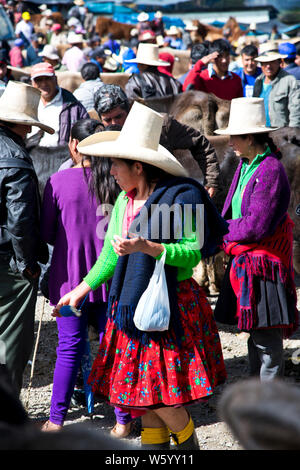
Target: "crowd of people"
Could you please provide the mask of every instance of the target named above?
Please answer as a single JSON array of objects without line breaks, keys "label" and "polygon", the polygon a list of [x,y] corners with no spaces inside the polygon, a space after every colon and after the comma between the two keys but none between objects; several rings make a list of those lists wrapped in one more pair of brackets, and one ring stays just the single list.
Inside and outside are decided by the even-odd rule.
[{"label": "crowd of people", "polygon": [[[170,449],[171,438],[177,449],[190,450],[199,449],[195,426],[186,406],[212,396],[217,386],[225,382],[227,374],[216,322],[238,325],[238,330],[249,332],[248,348],[250,374],[266,382],[284,375],[283,339],[291,336],[298,328],[297,302],[292,261],[293,223],[288,214],[290,187],[281,156],[272,139],[272,131],[282,127],[300,127],[299,44],[286,41],[263,48],[253,43],[244,45],[240,52],[241,66],[232,51],[232,46],[225,37],[211,41],[193,42],[190,24],[183,32],[173,27],[166,31],[159,11],[150,23],[148,14],[142,12],[129,42],[116,41],[112,34],[105,39],[95,35],[93,18],[81,0],[75,0],[64,26],[49,19],[53,12],[43,5],[38,33],[23,5],[8,0],[5,6],[15,27],[16,38],[11,46],[3,41],[0,60],[1,96],[0,101],[0,340],[5,346],[5,357],[0,356],[0,363],[5,363],[17,395],[21,392],[23,372],[33,348],[35,308],[40,279],[47,273],[47,288],[44,294],[52,306],[58,329],[58,343],[49,418],[42,427],[43,432],[61,430],[68,413],[86,344],[87,324],[94,323],[99,340],[99,348],[88,381],[94,395],[115,407],[116,423],[111,432],[116,439],[130,435],[134,419],[142,418],[141,445],[143,449]],[[157,113],[137,100],[176,95],[197,89],[231,103],[228,127],[214,130],[216,134],[230,136],[230,144],[240,160],[220,215],[212,199],[220,188],[220,168],[214,147],[200,131],[177,121],[170,115]],[[159,261],[163,262],[167,288],[164,294],[169,300],[170,322],[165,331],[140,331],[134,322],[134,313]],[[207,259],[223,249],[229,259],[214,314],[204,291],[193,278],[193,271],[201,259]],[[70,156],[48,180],[42,196],[28,148],[33,138],[39,147],[50,150],[68,146]],[[173,77],[174,55],[160,50],[161,46],[190,51],[190,66],[182,77]],[[188,149],[204,174],[201,185],[173,155],[177,149]],[[57,71],[81,72],[83,82],[73,93],[58,85]],[[131,74],[125,86],[102,83],[101,73],[111,68],[112,58],[116,66],[114,70]],[[189,206],[192,229],[186,233],[186,213],[179,219],[173,214],[174,206],[184,209]],[[30,78],[28,83],[14,80],[14,68],[29,67]],[[169,207],[170,221],[156,215],[162,207]],[[200,204],[203,223],[202,230],[198,224]],[[65,306],[71,307],[69,317],[62,314]],[[67,47],[62,55],[60,46]]]}]

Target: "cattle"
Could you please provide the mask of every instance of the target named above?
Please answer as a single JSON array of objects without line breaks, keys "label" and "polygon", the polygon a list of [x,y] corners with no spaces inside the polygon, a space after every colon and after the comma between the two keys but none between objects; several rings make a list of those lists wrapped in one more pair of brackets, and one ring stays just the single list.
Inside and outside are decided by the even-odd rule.
[{"label": "cattle", "polygon": [[226,127],[229,119],[230,101],[222,100],[214,95],[206,93],[201,91],[191,90],[178,95],[175,98],[169,112],[175,119],[198,130],[206,136],[214,135],[214,129]]},{"label": "cattle", "polygon": [[[61,71],[57,71],[56,74],[59,86],[68,90],[73,93],[80,85],[83,81],[82,77],[80,72]],[[120,73],[116,72],[117,73],[100,73],[100,77],[103,82],[107,84],[112,84],[119,85],[123,89],[125,89],[125,86],[131,74],[124,73]]]},{"label": "cattle", "polygon": [[[65,21],[63,16],[61,12],[52,12],[51,16],[47,17],[49,19],[53,21],[53,23],[57,23],[61,25],[62,27],[62,29],[65,25]],[[35,31],[38,32],[38,28],[40,24],[42,18],[44,18],[44,15],[42,14],[34,14],[32,15],[31,16],[31,21],[33,24],[35,28]]]},{"label": "cattle", "polygon": [[126,24],[115,21],[113,19],[101,16],[98,16],[96,21],[95,28],[95,33],[99,35],[102,38],[106,36],[110,33],[114,34],[114,39],[121,40],[123,39],[129,41],[131,37],[130,33],[133,28],[136,27],[132,24]]},{"label": "cattle", "polygon": [[300,389],[295,385],[285,382],[281,379],[277,379],[272,381],[261,382],[258,378],[252,378],[228,386],[222,394],[218,404],[218,413],[220,417],[229,427],[235,437],[245,450],[300,450]]}]

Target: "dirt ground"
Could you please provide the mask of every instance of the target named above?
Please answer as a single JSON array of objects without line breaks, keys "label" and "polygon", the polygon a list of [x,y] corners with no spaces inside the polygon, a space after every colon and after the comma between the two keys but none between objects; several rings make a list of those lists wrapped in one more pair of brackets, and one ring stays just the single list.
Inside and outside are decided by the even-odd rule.
[{"label": "dirt ground", "polygon": [[[228,327],[218,324],[219,330],[228,377],[227,383],[218,387],[214,396],[208,402],[189,406],[189,410],[194,420],[197,434],[201,449],[206,450],[241,450],[239,443],[232,435],[226,424],[222,422],[218,414],[218,403],[221,395],[225,388],[230,384],[246,378],[248,373],[247,364],[247,334],[238,332],[235,327]],[[37,335],[42,315],[42,319],[33,375],[29,388],[30,377],[32,373],[32,366],[29,362],[24,375],[24,384],[21,395],[21,399],[31,419],[38,422],[48,418],[51,398],[53,372],[56,358],[57,332],[55,319],[51,315],[52,308],[45,302],[43,297],[39,295],[36,311],[35,331]],[[95,402],[94,411],[92,416],[88,414],[86,407],[70,407],[65,425],[69,425],[73,423],[83,423],[94,429],[99,429],[108,433],[115,423],[113,408],[102,402]],[[284,380],[300,386],[300,364],[296,365],[292,363],[291,358],[293,352],[300,348],[300,329],[289,339],[284,341],[284,348],[286,364],[286,371]],[[140,446],[140,424],[137,420],[136,427],[128,439],[132,444]],[[297,279],[298,309],[300,308],[300,279],[298,275]],[[93,341],[91,345],[93,357],[96,353],[97,349],[97,342]],[[209,297],[213,309],[218,297]]]}]

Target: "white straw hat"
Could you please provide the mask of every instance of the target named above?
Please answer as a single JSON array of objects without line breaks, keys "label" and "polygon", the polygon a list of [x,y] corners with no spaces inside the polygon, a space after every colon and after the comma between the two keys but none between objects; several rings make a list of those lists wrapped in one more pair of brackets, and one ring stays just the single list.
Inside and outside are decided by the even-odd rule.
[{"label": "white straw hat", "polygon": [[218,129],[214,131],[216,134],[225,135],[238,135],[260,133],[264,133],[276,130],[277,128],[266,127],[266,122],[264,102],[264,98],[236,98],[231,101],[230,113],[228,127],[224,129]]},{"label": "white straw hat", "polygon": [[268,51],[260,55],[256,58],[254,60],[261,63],[267,62],[271,62],[277,60],[283,59],[287,57],[287,55],[281,54],[278,52]]},{"label": "white straw hat", "polygon": [[39,53],[38,52],[38,56],[45,57],[52,60],[60,60],[59,53],[58,55],[58,50],[53,46],[49,44],[48,44],[44,46],[43,50]]},{"label": "white straw hat", "polygon": [[150,108],[137,102],[134,102],[121,131],[107,131],[94,134],[81,141],[78,145],[78,149],[82,154],[103,157],[108,157],[135,160],[149,164],[159,168],[175,176],[188,176],[187,172],[181,164],[169,151],[159,144],[163,121],[163,116]]},{"label": "white straw hat", "polygon": [[148,21],[149,19],[149,15],[145,12],[141,12],[137,17],[137,19],[139,22]]},{"label": "white straw hat", "polygon": [[54,133],[54,129],[40,122],[37,116],[37,112],[41,94],[39,90],[25,83],[12,81],[10,79],[0,99],[0,120],[17,124],[21,124],[31,126],[37,126],[48,133],[52,134]]},{"label": "white straw hat", "polygon": [[164,66],[170,65],[170,63],[166,61],[159,59],[159,48],[157,44],[141,43],[140,43],[138,47],[137,54],[136,58],[127,60],[127,63],[133,62],[135,63],[139,63],[147,65],[160,66]]},{"label": "white straw hat", "polygon": [[73,44],[82,43],[84,42],[84,39],[82,34],[78,34],[74,32],[71,31],[68,36],[67,40],[69,44]]}]

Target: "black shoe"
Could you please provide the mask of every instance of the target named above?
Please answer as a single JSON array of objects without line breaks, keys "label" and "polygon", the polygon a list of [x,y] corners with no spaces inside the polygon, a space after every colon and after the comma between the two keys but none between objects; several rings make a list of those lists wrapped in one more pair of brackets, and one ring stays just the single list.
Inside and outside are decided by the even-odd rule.
[{"label": "black shoe", "polygon": [[170,450],[170,442],[168,441],[169,442],[158,444],[141,444],[141,449],[144,450]]}]

